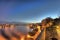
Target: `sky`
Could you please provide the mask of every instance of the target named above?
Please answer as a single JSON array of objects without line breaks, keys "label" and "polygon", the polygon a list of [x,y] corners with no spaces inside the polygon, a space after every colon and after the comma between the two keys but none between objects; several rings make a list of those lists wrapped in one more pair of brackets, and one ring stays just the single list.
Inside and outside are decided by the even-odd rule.
[{"label": "sky", "polygon": [[40,21],[47,17],[50,17],[55,18],[59,16],[60,16],[60,0],[22,0],[24,1],[20,0],[21,1],[16,0],[14,1],[0,1],[0,21],[4,21],[15,22],[20,22],[33,23],[42,22]]}]

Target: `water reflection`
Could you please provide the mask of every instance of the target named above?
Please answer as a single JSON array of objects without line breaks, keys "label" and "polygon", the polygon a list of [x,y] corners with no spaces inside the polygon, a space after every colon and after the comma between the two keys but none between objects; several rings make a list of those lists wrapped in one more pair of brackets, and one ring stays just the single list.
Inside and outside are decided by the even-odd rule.
[{"label": "water reflection", "polygon": [[16,29],[18,31],[24,33],[22,34],[27,34],[29,30],[27,26],[16,26],[15,30]]}]

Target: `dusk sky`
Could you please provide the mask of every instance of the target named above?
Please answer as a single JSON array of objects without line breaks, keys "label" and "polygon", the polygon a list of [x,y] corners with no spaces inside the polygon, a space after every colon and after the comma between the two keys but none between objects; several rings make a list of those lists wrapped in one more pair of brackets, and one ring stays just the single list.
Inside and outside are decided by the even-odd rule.
[{"label": "dusk sky", "polygon": [[43,19],[47,17],[50,17],[55,18],[59,16],[60,16],[60,0],[37,0],[33,1],[35,0],[31,1],[33,0],[29,1],[31,0],[27,1],[28,0],[24,1],[1,1],[0,4],[0,21],[5,21],[14,22],[12,21],[17,22],[29,22],[27,23],[31,22],[29,23],[33,22],[36,23],[34,22],[39,22]]}]

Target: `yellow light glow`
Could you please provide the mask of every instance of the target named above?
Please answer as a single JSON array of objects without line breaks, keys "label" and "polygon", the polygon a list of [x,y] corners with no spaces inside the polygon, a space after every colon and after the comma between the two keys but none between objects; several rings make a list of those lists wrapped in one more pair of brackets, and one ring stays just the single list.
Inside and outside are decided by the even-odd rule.
[{"label": "yellow light glow", "polygon": [[28,35],[26,36],[29,38],[32,36]]},{"label": "yellow light glow", "polygon": [[59,28],[59,26],[56,27]]},{"label": "yellow light glow", "polygon": [[24,40],[24,36],[20,38],[22,39],[20,40]]},{"label": "yellow light glow", "polygon": [[37,26],[38,30],[38,32],[41,32],[40,26]]}]

